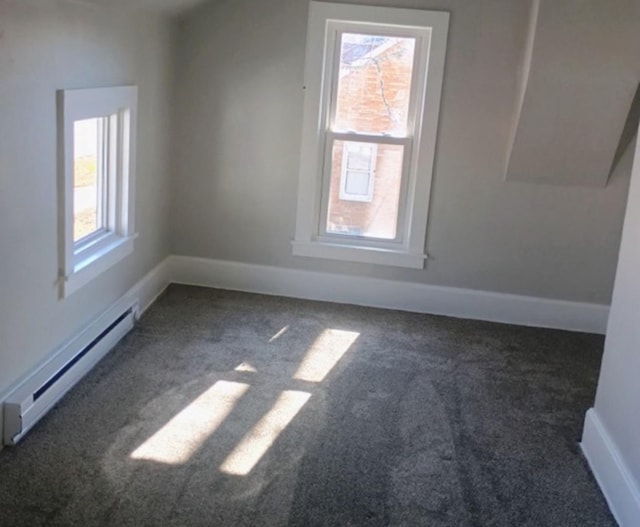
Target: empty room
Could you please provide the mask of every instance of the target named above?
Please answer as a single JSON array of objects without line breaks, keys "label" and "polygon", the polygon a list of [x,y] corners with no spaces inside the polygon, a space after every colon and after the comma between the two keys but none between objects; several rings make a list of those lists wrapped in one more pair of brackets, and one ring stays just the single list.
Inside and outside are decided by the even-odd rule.
[{"label": "empty room", "polygon": [[640,522],[640,144],[640,3],[633,0],[4,0],[0,4],[0,526],[441,527],[637,527]]}]

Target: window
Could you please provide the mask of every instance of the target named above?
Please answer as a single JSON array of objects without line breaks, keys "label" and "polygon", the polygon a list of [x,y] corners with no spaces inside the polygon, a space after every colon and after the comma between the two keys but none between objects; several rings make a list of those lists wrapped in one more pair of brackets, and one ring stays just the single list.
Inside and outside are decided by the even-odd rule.
[{"label": "window", "polygon": [[121,260],[133,251],[134,227],[133,209],[135,136],[137,93],[137,87],[116,87],[110,88],[59,91],[60,161],[60,189],[61,275],[61,294],[66,297]]},{"label": "window", "polygon": [[73,139],[74,156],[73,161],[73,239],[74,243],[88,236],[98,234],[104,230],[107,224],[105,216],[106,210],[105,204],[106,190],[104,139],[107,135],[108,120],[104,118],[93,118],[74,122]]},{"label": "window", "polygon": [[305,78],[305,100],[296,233],[293,248],[294,255],[419,268],[424,267],[424,249],[449,14],[442,12],[337,4],[311,1],[310,5]]},{"label": "window", "polygon": [[371,202],[373,197],[373,189],[375,172],[377,160],[377,145],[374,143],[365,143],[343,142],[343,148],[340,181],[340,200],[360,201]]}]

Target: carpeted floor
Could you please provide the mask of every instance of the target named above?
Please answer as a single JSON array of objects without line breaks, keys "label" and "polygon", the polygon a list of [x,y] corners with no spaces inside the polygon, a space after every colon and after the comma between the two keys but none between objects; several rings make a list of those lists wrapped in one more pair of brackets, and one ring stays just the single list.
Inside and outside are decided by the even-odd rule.
[{"label": "carpeted floor", "polygon": [[607,527],[615,524],[577,446],[585,413],[593,402],[603,343],[600,336],[521,327],[172,285],[126,338],[17,447],[0,451],[0,526],[350,526]]}]

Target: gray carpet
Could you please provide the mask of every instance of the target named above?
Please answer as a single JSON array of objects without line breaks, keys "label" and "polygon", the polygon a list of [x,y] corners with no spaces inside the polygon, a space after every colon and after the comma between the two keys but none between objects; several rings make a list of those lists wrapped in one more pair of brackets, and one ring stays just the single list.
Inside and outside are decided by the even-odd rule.
[{"label": "gray carpet", "polygon": [[602,336],[521,327],[172,285],[126,338],[17,447],[0,451],[0,526],[430,526],[559,526],[615,526],[614,522],[577,446],[585,412],[592,405],[603,346]]}]

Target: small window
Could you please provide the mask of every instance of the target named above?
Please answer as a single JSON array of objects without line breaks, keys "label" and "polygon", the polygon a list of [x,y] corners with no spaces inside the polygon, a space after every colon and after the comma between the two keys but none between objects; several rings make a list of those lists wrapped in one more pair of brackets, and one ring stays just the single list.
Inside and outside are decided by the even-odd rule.
[{"label": "small window", "polygon": [[340,175],[340,200],[371,202],[373,198],[374,179],[377,160],[377,145],[372,143],[343,142],[342,147],[342,151],[338,150],[337,155],[342,157]]},{"label": "small window", "polygon": [[67,296],[121,260],[133,251],[134,226],[133,219],[133,177],[137,90],[134,86],[81,90],[64,90],[59,92],[61,189],[60,198],[60,228],[62,244],[61,294]]},{"label": "small window", "polygon": [[448,14],[442,12],[311,2],[308,28],[305,82],[305,104],[296,231],[292,252],[297,255],[422,268],[425,260],[424,248],[448,23]]}]

